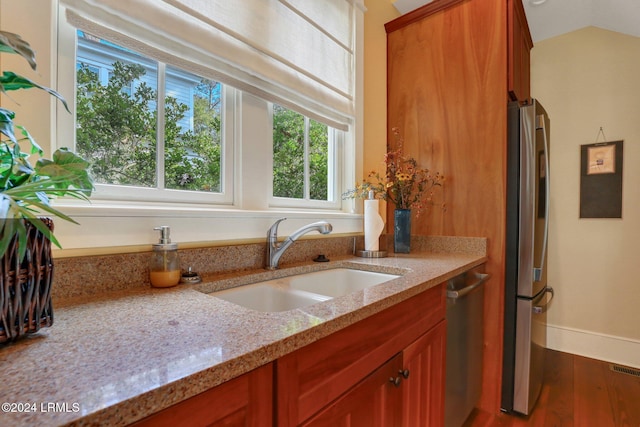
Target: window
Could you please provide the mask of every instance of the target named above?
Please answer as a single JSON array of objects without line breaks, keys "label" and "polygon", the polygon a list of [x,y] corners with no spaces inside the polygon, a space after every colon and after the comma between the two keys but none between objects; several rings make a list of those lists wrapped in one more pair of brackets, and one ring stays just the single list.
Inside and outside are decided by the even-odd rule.
[{"label": "window", "polygon": [[[221,195],[225,189],[224,177],[223,98],[224,88],[220,83],[150,58],[106,40],[77,30],[76,76],[76,151],[92,162],[91,171],[96,183],[103,186],[103,193],[164,200],[175,197],[165,194],[166,190],[180,190]],[[190,201],[197,201],[199,197],[193,196]]]},{"label": "window", "polygon": [[[337,131],[324,124],[311,119],[274,103],[272,116],[273,128],[273,194],[274,198],[298,199],[298,203],[302,201],[319,201],[330,202],[327,207],[335,206],[335,185],[338,181],[335,152],[335,137]],[[285,201],[279,200],[272,204],[295,204],[294,200]]]},{"label": "window", "polygon": [[[128,106],[138,93],[157,92],[136,114],[146,117],[144,138],[135,133],[124,139],[113,138],[98,149],[88,147],[89,157],[107,163],[106,153],[118,146],[112,141],[137,142],[139,151],[125,158],[126,170],[122,174],[102,177],[89,204],[61,198],[55,202],[82,225],[62,232],[65,250],[106,246],[138,245],[155,241],[151,226],[170,225],[176,242],[212,241],[263,238],[265,229],[278,217],[290,218],[281,226],[283,235],[309,222],[325,219],[331,221],[336,232],[357,232],[361,227],[361,217],[354,212],[360,205],[340,200],[342,192],[353,184],[361,169],[362,124],[355,75],[356,49],[363,23],[362,0],[346,0],[267,2],[241,2],[177,0],[150,2],[142,0],[61,0],[52,9],[58,12],[57,34],[46,34],[46,38],[57,40],[56,89],[67,98],[72,115],[56,104],[56,127],[46,127],[58,148],[79,143],[78,132],[104,131],[114,126],[90,119],[93,109],[82,123],[78,104],[83,96],[88,108],[97,106],[96,91],[105,90],[116,76],[114,64],[123,67],[141,66],[145,72],[109,95]],[[298,193],[282,193],[273,189],[274,169],[273,112],[273,104],[298,114],[303,133],[307,127],[307,159],[297,164]],[[75,76],[84,66],[88,82],[94,76],[92,91],[84,89],[77,98]],[[7,3],[16,16],[27,13],[37,0]],[[182,117],[166,114],[174,105],[184,109]],[[303,16],[327,17],[327,26]],[[204,184],[200,178],[220,177]],[[41,18],[42,28],[49,28],[47,19]],[[292,30],[297,34],[295,46],[291,41]],[[201,138],[213,141],[202,148]],[[319,145],[322,160],[314,156]],[[300,50],[310,54],[302,61]],[[173,117],[171,127],[164,124]]]},{"label": "window", "polygon": [[[92,162],[92,174],[102,193],[112,197],[172,201],[176,196],[175,190],[223,195],[224,190],[223,85],[172,65],[168,65],[81,30],[77,30],[76,79],[76,151]],[[343,132],[278,104],[272,104],[273,142],[273,172],[271,206],[339,209],[340,180],[336,152],[337,137]],[[200,201],[196,195],[188,201]],[[203,199],[208,202],[220,200]]]}]

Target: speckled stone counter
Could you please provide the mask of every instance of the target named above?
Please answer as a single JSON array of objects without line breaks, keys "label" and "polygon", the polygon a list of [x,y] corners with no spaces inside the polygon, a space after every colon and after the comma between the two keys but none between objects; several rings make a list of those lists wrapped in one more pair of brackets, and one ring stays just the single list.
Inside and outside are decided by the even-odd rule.
[{"label": "speckled stone counter", "polygon": [[[3,427],[77,425],[121,426],[133,422],[267,363],[421,292],[486,261],[485,253],[423,252],[378,259],[368,259],[346,256],[328,263],[299,264],[273,272],[255,270],[204,277],[203,284],[183,285],[169,289],[137,289],[72,301],[56,307],[54,325],[20,341],[0,347],[0,403],[14,403],[0,411],[0,423]],[[290,274],[337,267],[345,267],[401,274],[399,278],[361,291],[302,308],[278,313],[256,312],[210,296],[207,292]]]}]

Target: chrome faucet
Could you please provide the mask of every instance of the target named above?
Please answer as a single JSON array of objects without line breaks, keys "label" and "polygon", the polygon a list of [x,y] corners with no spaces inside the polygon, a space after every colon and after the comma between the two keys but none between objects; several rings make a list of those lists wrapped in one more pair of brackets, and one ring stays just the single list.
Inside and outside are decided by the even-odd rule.
[{"label": "chrome faucet", "polygon": [[278,267],[279,260],[285,251],[301,236],[312,231],[317,231],[322,234],[329,234],[332,230],[332,225],[325,221],[315,222],[302,227],[294,232],[281,243],[277,243],[277,231],[279,223],[287,219],[288,218],[279,218],[269,229],[267,235],[266,269],[271,270],[277,269]]}]

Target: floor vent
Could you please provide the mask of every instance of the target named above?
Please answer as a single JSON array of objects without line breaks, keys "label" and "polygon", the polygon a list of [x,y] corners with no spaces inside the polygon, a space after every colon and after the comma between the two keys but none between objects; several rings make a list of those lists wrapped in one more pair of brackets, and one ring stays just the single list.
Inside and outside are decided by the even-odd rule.
[{"label": "floor vent", "polygon": [[615,372],[626,374],[638,377],[640,377],[640,369],[636,369],[618,365],[612,364],[610,364],[610,370],[614,371]]}]

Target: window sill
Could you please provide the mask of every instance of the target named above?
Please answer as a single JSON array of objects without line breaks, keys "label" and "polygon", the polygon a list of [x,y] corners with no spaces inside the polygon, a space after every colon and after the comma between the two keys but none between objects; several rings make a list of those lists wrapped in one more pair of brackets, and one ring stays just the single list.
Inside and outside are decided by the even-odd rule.
[{"label": "window sill", "polygon": [[280,217],[290,215],[297,218],[310,217],[349,217],[362,218],[361,214],[334,209],[310,209],[280,206],[269,207],[265,209],[242,209],[234,206],[199,204],[177,203],[156,203],[152,202],[93,200],[86,202],[71,200],[59,200],[54,202],[55,207],[71,217],[111,217],[116,216],[137,217],[141,216],[148,217],[191,217],[214,218],[231,216],[235,217],[262,218]]},{"label": "window sill", "polygon": [[268,229],[278,218],[287,217],[279,226],[279,236],[287,236],[300,227],[315,221],[328,220],[333,226],[332,236],[362,232],[362,215],[340,211],[273,208],[262,210],[246,210],[230,207],[216,207],[200,205],[180,205],[97,201],[86,203],[65,200],[56,202],[56,207],[77,221],[79,225],[60,220],[55,220],[55,233],[63,248],[54,250],[54,256],[60,257],[144,251],[150,244],[158,242],[157,232],[152,229],[163,224],[171,227],[171,239],[182,247],[197,247],[251,241],[265,238]]}]

